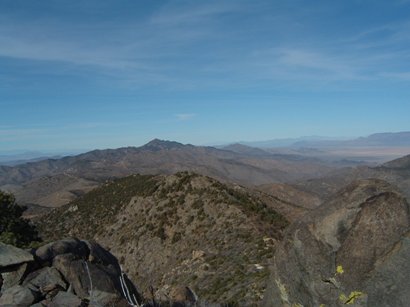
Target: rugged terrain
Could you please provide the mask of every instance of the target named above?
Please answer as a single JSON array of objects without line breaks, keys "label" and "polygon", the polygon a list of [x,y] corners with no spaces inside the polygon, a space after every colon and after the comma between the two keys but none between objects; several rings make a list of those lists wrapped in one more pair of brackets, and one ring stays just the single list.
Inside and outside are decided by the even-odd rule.
[{"label": "rugged terrain", "polygon": [[94,242],[71,238],[54,242],[29,251],[17,248],[0,242],[0,306],[52,306],[69,307],[92,306],[130,306],[130,303],[142,303],[142,298],[135,287],[122,271],[116,258],[110,253]]},{"label": "rugged terrain", "polygon": [[[248,186],[266,185],[263,190],[273,192],[280,185],[268,189],[267,184],[292,184],[295,189],[306,192],[301,197],[307,200],[308,206],[317,203],[317,199],[333,193],[352,180],[372,177],[383,178],[394,183],[402,181],[397,166],[393,169],[386,164],[379,167],[366,165],[366,162],[351,161],[342,157],[329,159],[325,157],[317,158],[300,150],[281,153],[235,144],[219,149],[215,148],[186,145],[169,141],[154,140],[143,146],[91,151],[84,154],[56,159],[50,159],[13,166],[0,166],[0,189],[14,193],[19,203],[29,207],[28,216],[47,211],[47,208],[60,206],[73,200],[110,179],[122,177],[137,173],[144,174],[171,174],[181,171],[193,171],[226,182],[233,182]],[[296,195],[293,189],[287,196]],[[395,181],[396,173],[400,178]],[[306,193],[311,194],[309,201]]]},{"label": "rugged terrain", "polygon": [[55,207],[66,203],[109,179],[122,177],[137,173],[144,174],[171,174],[181,171],[192,171],[215,178],[219,180],[247,185],[261,184],[275,182],[283,182],[296,179],[318,177],[335,168],[328,164],[315,159],[292,155],[278,155],[267,153],[261,155],[262,150],[241,150],[218,149],[211,147],[201,147],[190,145],[185,145],[175,142],[154,140],[144,146],[92,151],[81,155],[65,157],[60,159],[47,159],[42,161],[22,164],[12,167],[0,166],[0,188],[14,193],[20,204],[29,205],[38,205],[48,207]]},{"label": "rugged terrain", "polygon": [[[410,275],[410,269],[407,263],[409,249],[410,225],[409,205],[406,199],[410,199],[410,155],[374,167],[364,166],[332,169],[325,163],[295,155],[279,155],[237,144],[223,150],[156,140],[142,147],[90,152],[83,155],[55,160],[47,160],[11,168],[3,167],[2,185],[15,192],[22,203],[31,205],[28,214],[36,224],[43,240],[52,241],[67,237],[80,237],[86,240],[95,240],[115,254],[126,272],[139,285],[142,295],[168,298],[172,289],[189,287],[208,302],[248,305],[263,303],[268,306],[337,306],[350,303],[359,306],[404,306],[410,299],[410,293],[406,281]],[[242,186],[251,182],[263,183],[253,188]],[[177,172],[181,169],[194,169],[203,174],[186,171]],[[146,175],[129,175],[137,171]],[[299,169],[304,169],[304,173],[296,175]]]},{"label": "rugged terrain", "polygon": [[347,304],[357,306],[407,306],[410,299],[410,289],[408,281],[410,270],[408,259],[410,248],[410,221],[409,206],[405,198],[392,186],[384,181],[373,179],[354,182],[337,193],[327,202],[307,214],[289,227],[285,236],[275,254],[270,282],[265,301],[265,306],[342,306]]},{"label": "rugged terrain", "polygon": [[302,180],[298,181],[292,185],[297,189],[316,196],[323,200],[329,199],[336,191],[355,180],[371,178],[377,178],[388,182],[398,187],[405,196],[410,200],[410,155],[408,155],[385,163],[376,167],[361,166],[353,168],[345,168],[329,172],[327,175],[320,178],[314,178],[307,180]]},{"label": "rugged terrain", "polygon": [[192,173],[183,172],[168,176],[147,176],[135,175],[107,183],[72,202],[53,211],[38,221],[40,232],[47,240],[69,236],[80,236],[87,239],[95,239],[118,256],[127,273],[146,293],[150,285],[163,290],[176,285],[185,285],[191,287],[200,297],[212,302],[231,302],[256,303],[261,301],[269,273],[268,266],[277,242],[282,238],[282,232],[289,222],[274,209],[289,206],[286,202],[271,198],[266,202],[237,185],[228,186],[210,178]]}]

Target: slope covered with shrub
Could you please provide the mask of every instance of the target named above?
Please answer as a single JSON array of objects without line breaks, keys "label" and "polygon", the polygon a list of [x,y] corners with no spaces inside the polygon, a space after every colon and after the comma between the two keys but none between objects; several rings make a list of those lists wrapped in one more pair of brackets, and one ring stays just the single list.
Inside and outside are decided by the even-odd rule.
[{"label": "slope covered with shrub", "polygon": [[116,254],[130,276],[145,291],[151,286],[160,291],[164,291],[171,286],[182,285],[191,287],[202,297],[208,301],[229,302],[259,302],[262,298],[268,274],[268,263],[277,242],[288,223],[286,219],[274,210],[275,203],[266,204],[243,187],[237,186],[228,186],[210,178],[192,173],[184,172],[169,176],[148,176],[134,175],[107,183],[64,207],[56,209],[39,221],[41,231],[49,240],[70,235],[96,240]]}]

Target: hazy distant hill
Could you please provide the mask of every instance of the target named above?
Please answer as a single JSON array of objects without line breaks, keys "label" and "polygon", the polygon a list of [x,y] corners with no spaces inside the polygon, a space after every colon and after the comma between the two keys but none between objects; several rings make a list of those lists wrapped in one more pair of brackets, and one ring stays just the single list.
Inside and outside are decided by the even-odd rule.
[{"label": "hazy distant hill", "polygon": [[378,133],[365,137],[361,137],[353,139],[340,139],[328,137],[322,137],[318,136],[294,138],[282,139],[277,139],[265,141],[251,142],[239,142],[241,144],[253,147],[265,148],[286,147],[317,148],[338,147],[342,148],[357,147],[410,147],[410,131],[404,131],[406,132],[386,133]]},{"label": "hazy distant hill", "polygon": [[274,139],[263,141],[256,141],[248,142],[242,141],[238,143],[241,144],[252,147],[265,148],[286,147],[290,147],[294,144],[300,142],[316,142],[333,140],[335,139],[330,137],[316,136],[304,136],[306,137]]},{"label": "hazy distant hill", "polygon": [[303,178],[317,177],[329,171],[332,167],[315,159],[300,157],[293,155],[276,155],[268,153],[264,156],[256,155],[252,152],[238,152],[210,147],[201,147],[156,139],[141,147],[129,147],[116,149],[96,150],[75,156],[71,156],[58,159],[50,159],[18,165],[14,167],[0,166],[0,188],[5,188],[14,192],[18,200],[25,204],[30,203],[47,206],[57,206],[71,200],[108,179],[121,177],[137,173],[144,174],[169,174],[186,170],[193,171],[225,181],[230,181],[248,185],[261,184],[273,182],[281,182]]},{"label": "hazy distant hill", "polygon": [[13,166],[20,164],[39,161],[47,159],[58,159],[64,156],[73,155],[78,154],[85,151],[77,150],[66,152],[53,152],[55,153],[47,152],[34,151],[24,150],[17,150],[15,151],[0,151],[0,165]]},{"label": "hazy distant hill", "polygon": [[410,200],[410,154],[401,158],[388,162],[376,167],[371,167],[363,166],[339,169],[328,173],[325,177],[298,181],[294,186],[299,189],[309,193],[312,193],[322,199],[326,199],[342,187],[355,180],[372,178],[376,178],[384,180],[398,187],[405,196]]},{"label": "hazy distant hill", "polygon": [[269,262],[276,245],[288,223],[274,208],[288,205],[280,200],[272,199],[268,202],[263,201],[245,188],[233,185],[226,185],[210,178],[186,172],[168,176],[129,176],[103,185],[69,204],[55,210],[39,220],[38,223],[46,240],[68,236],[80,236],[84,238],[95,239],[117,256],[128,274],[146,294],[149,285],[160,288],[169,285],[191,286],[200,297],[212,302],[234,302],[246,305],[259,303],[263,296],[267,279],[269,275]]},{"label": "hazy distant hill", "polygon": [[235,143],[222,147],[222,149],[234,152],[241,154],[245,154],[247,155],[264,157],[272,155],[270,153],[262,149],[245,145],[239,143]]}]

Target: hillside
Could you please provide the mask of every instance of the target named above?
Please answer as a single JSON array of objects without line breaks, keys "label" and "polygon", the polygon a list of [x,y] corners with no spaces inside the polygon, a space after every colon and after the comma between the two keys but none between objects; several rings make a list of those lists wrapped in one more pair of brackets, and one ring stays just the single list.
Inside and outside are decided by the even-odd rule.
[{"label": "hillside", "polygon": [[405,156],[383,164],[382,167],[382,168],[389,169],[401,170],[402,171],[410,172],[410,155],[406,155],[408,156]]},{"label": "hillside", "polygon": [[273,269],[265,299],[265,306],[343,306],[347,305],[358,306],[408,306],[410,291],[408,280],[410,273],[408,258],[410,247],[410,225],[409,204],[396,188],[381,180],[372,179],[354,182],[333,195],[331,199],[307,214],[288,228],[285,236],[274,254]]},{"label": "hillside", "polygon": [[275,207],[284,207],[286,203],[272,199],[267,204],[241,186],[227,186],[211,178],[191,173],[184,172],[169,176],[134,175],[108,183],[88,193],[67,205],[54,210],[37,222],[43,236],[50,240],[67,236],[80,236],[86,239],[95,239],[102,245],[110,249],[119,259],[130,278],[136,282],[146,294],[149,285],[165,290],[170,286],[181,285],[191,287],[201,297],[209,301],[227,302],[238,301],[250,303],[259,302],[262,298],[269,273],[268,265],[278,240],[282,239],[282,233],[288,222],[284,217],[275,211]]},{"label": "hillside", "polygon": [[319,197],[313,193],[311,193],[298,189],[290,184],[276,183],[261,185],[256,187],[257,190],[261,191],[270,196],[281,200],[289,204],[284,210],[280,212],[284,215],[291,221],[297,220],[304,214],[320,205],[321,201],[320,197]]},{"label": "hillside", "polygon": [[55,207],[73,200],[78,196],[109,179],[122,177],[137,173],[144,174],[171,174],[181,171],[192,171],[224,181],[234,182],[245,185],[251,185],[315,177],[322,175],[334,168],[315,159],[302,158],[296,160],[294,156],[268,154],[264,156],[256,155],[251,152],[241,153],[209,147],[201,147],[168,141],[154,140],[143,146],[91,151],[80,155],[23,164],[14,167],[0,166],[0,188],[14,193],[19,203],[27,205],[33,204],[49,207]]}]

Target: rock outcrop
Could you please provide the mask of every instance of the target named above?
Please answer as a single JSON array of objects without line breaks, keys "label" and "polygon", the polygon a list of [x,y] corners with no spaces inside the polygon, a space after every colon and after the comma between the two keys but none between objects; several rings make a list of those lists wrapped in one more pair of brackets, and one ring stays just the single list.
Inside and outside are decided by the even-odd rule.
[{"label": "rock outcrop", "polygon": [[122,271],[116,258],[97,243],[70,238],[50,243],[30,252],[0,242],[0,306],[67,306],[71,307],[80,306],[128,306],[132,303],[142,303],[142,298],[134,286]]},{"label": "rock outcrop", "polygon": [[347,304],[354,306],[407,306],[410,301],[410,264],[408,260],[410,253],[410,225],[409,206],[405,198],[391,185],[381,180],[371,179],[352,183],[334,196],[332,200],[322,205],[291,225],[275,254],[271,277],[265,299],[265,306],[341,306]]}]

